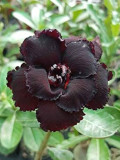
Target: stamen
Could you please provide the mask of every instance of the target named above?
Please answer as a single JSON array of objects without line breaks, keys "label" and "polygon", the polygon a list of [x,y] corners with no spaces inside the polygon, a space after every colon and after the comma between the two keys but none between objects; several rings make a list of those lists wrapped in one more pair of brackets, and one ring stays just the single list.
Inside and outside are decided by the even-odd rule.
[{"label": "stamen", "polygon": [[66,89],[67,86],[69,82],[70,76],[71,71],[70,71],[69,67],[65,66],[67,65],[57,64],[53,64],[55,65],[51,66],[48,74],[48,78],[50,85],[53,85],[54,87],[58,87],[58,86],[63,84],[64,83],[65,84],[64,88]]}]

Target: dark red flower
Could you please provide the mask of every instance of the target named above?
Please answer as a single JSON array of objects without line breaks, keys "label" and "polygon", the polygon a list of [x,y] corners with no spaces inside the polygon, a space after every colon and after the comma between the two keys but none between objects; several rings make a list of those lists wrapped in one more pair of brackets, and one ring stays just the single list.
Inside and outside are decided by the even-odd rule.
[{"label": "dark red flower", "polygon": [[103,108],[108,100],[108,94],[109,90],[108,86],[108,82],[112,77],[112,73],[108,72],[107,68],[105,64],[98,63],[102,53],[101,47],[97,37],[94,41],[89,41],[84,38],[78,37],[71,37],[63,40],[59,32],[55,28],[54,30],[48,29],[49,30],[36,31],[34,36],[29,37],[25,39],[20,48],[21,53],[23,56],[26,63],[12,71],[9,72],[7,78],[8,82],[8,86],[13,92],[13,98],[15,101],[15,105],[19,107],[21,111],[27,111],[36,110],[37,119],[40,123],[41,127],[46,131],[48,130],[53,131],[61,130],[74,125],[82,119],[84,114],[83,111],[84,106],[85,106],[91,109]]}]

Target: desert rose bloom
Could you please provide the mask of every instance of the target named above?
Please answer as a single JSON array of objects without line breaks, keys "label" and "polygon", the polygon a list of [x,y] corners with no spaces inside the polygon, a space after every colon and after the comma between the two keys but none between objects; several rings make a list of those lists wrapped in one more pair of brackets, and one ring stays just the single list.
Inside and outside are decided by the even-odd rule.
[{"label": "desert rose bloom", "polygon": [[25,39],[20,48],[20,51],[24,58],[25,63],[20,67],[16,67],[16,69],[9,72],[7,77],[8,83],[8,87],[12,90],[13,94],[13,100],[15,101],[15,105],[19,107],[21,111],[27,111],[36,110],[36,115],[37,119],[40,123],[41,128],[46,131],[56,131],[60,130],[65,129],[78,123],[82,119],[84,114],[82,109],[85,107],[92,109],[96,109],[101,108],[105,105],[108,100],[108,92],[109,94],[108,82],[112,77],[112,73],[108,72],[107,68],[105,64],[98,63],[102,53],[101,47],[97,37],[95,40],[91,41],[78,37],[71,37],[63,40],[60,34],[56,29],[47,29],[49,30],[36,31],[34,36],[29,37]]}]

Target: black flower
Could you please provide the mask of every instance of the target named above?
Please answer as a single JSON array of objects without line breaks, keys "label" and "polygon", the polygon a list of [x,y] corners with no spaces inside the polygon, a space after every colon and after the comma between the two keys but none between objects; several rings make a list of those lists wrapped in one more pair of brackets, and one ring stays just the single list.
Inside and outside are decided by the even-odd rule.
[{"label": "black flower", "polygon": [[21,53],[23,56],[26,63],[22,64],[22,66],[18,67],[14,70],[9,72],[7,77],[8,83],[8,87],[12,90],[13,94],[13,98],[15,101],[15,105],[20,107],[20,111],[27,111],[36,110],[37,119],[40,123],[41,127],[46,131],[48,130],[55,131],[67,128],[67,127],[72,126],[79,122],[83,117],[83,107],[85,106],[92,109],[102,108],[106,103],[108,99],[108,94],[109,90],[108,86],[108,82],[112,77],[112,73],[108,71],[105,64],[101,64],[98,62],[101,56],[102,52],[100,45],[98,41],[98,38],[93,41],[89,41],[85,39],[78,37],[71,37],[63,40],[59,32],[55,28],[54,30],[48,29],[49,30],[36,31],[34,36],[29,37],[25,39],[20,48]]}]

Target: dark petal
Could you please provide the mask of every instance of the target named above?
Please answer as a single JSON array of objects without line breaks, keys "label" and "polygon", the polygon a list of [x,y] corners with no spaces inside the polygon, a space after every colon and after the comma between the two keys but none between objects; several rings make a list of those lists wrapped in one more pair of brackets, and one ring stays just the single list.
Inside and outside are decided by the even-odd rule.
[{"label": "dark petal", "polygon": [[60,46],[60,50],[63,51],[66,49],[65,40],[63,40],[61,34],[55,29],[45,29],[47,30],[39,31],[35,31],[36,38],[37,36],[38,38],[43,34],[44,34],[53,38],[57,40],[58,42],[59,40]]},{"label": "dark petal", "polygon": [[20,48],[20,50],[27,64],[32,65],[38,65],[42,67],[47,69],[54,64],[60,63],[61,59],[62,53],[65,49],[65,41],[61,39],[61,37],[60,33],[56,30],[44,30],[41,32],[37,31],[35,32],[35,36],[32,36],[25,39]]},{"label": "dark petal", "polygon": [[29,88],[29,92],[36,97],[40,99],[49,100],[55,100],[59,98],[62,93],[62,90],[58,88],[58,89],[53,91],[52,89],[51,91],[50,85],[48,81],[47,72],[43,69],[37,69],[30,67],[29,68],[26,73],[26,79],[27,79],[26,81],[27,85]]},{"label": "dark petal", "polygon": [[100,44],[100,40],[99,37],[97,37],[90,43],[93,44],[93,48],[94,52],[93,50],[95,58],[98,60],[101,58],[102,54],[102,49]]},{"label": "dark petal", "polygon": [[97,60],[99,60],[100,59],[102,54],[102,50],[99,37],[97,36],[93,41],[89,41],[85,38],[83,38],[79,36],[73,36],[69,38],[67,38],[66,37],[65,42],[67,45],[71,42],[76,42],[81,40],[87,43],[90,48],[91,51]]},{"label": "dark petal", "polygon": [[7,75],[7,85],[11,90],[12,88],[11,87],[13,76],[13,75],[15,71],[16,70],[11,70],[13,71],[9,71]]},{"label": "dark petal", "polygon": [[92,54],[89,46],[86,41],[80,40],[82,41],[76,42],[72,42],[68,44],[65,54],[63,58],[63,64],[66,64],[70,69],[72,73],[72,76],[75,76],[83,78],[88,77],[91,75],[94,75],[96,72],[96,59],[95,59],[93,54]]},{"label": "dark petal", "polygon": [[15,100],[15,106],[21,107],[20,108],[20,110],[23,111],[28,111],[35,110],[37,108],[38,104],[38,99],[34,97],[28,92],[28,88],[26,86],[26,79],[24,73],[24,72],[27,68],[27,66],[23,65],[22,64],[21,68],[17,67],[17,70],[11,71],[8,73],[8,78],[7,76],[8,84],[8,88],[9,86],[12,90],[13,94],[13,100]]},{"label": "dark petal", "polygon": [[70,37],[65,39],[65,42],[67,46],[70,42],[75,42],[80,40],[81,38],[78,36],[72,36]]},{"label": "dark petal", "polygon": [[97,74],[95,76],[95,80],[97,91],[96,95],[94,97],[87,105],[88,108],[93,109],[103,108],[103,106],[107,103],[108,99],[108,94],[109,90],[108,85],[108,72],[104,67],[103,69],[103,65],[99,65],[97,72]]},{"label": "dark petal", "polygon": [[73,79],[75,80],[71,80],[67,87],[65,94],[61,96],[57,102],[56,102],[59,107],[66,111],[71,112],[75,111],[76,112],[80,111],[83,107],[83,106],[89,102],[93,97],[95,93],[95,87],[94,80],[90,79]]},{"label": "dark petal", "polygon": [[84,114],[82,110],[78,111],[80,112],[74,113],[76,112],[72,113],[66,112],[58,107],[56,105],[53,101],[42,101],[39,103],[39,107],[36,113],[37,117],[37,118],[40,123],[41,128],[46,131],[50,130],[51,131],[57,131],[65,129],[76,124],[81,120],[82,120]]},{"label": "dark petal", "polygon": [[108,81],[112,79],[113,75],[112,71],[109,71],[108,74]]}]

